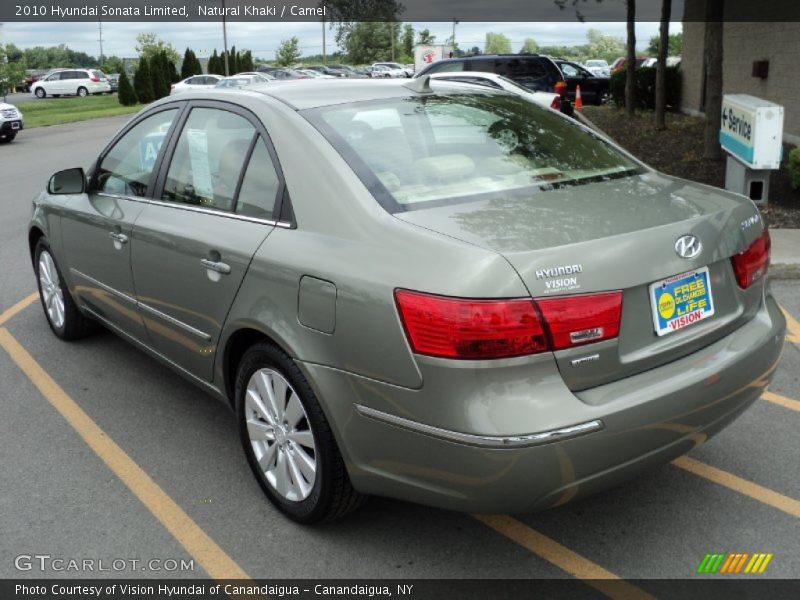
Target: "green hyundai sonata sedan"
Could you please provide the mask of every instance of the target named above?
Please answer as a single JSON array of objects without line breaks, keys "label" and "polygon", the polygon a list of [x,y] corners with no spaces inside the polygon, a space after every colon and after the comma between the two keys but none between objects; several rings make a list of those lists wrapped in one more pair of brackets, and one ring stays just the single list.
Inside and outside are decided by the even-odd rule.
[{"label": "green hyundai sonata sedan", "polygon": [[411,82],[352,80],[277,83],[241,91],[189,93],[150,104],[117,134],[90,168],[58,172],[35,202],[28,240],[44,311],[54,335],[66,341],[86,334],[96,322],[111,329],[233,408],[247,460],[268,498],[294,520],[309,523],[343,516],[369,495],[382,495],[462,511],[519,513],[554,506],[610,486],[685,453],[732,422],[766,389],[779,358],[786,324],[766,282],[771,240],[754,205],[744,197],[657,173],[613,144],[564,116],[504,92],[419,78]]}]

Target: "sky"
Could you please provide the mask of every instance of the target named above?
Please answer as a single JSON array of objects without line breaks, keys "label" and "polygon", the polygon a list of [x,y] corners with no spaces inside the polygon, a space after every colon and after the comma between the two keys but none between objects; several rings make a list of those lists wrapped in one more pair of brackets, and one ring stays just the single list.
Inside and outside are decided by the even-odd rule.
[{"label": "sky", "polygon": [[[476,46],[483,48],[486,32],[502,33],[511,39],[513,52],[519,51],[526,37],[533,37],[540,46],[557,45],[573,46],[585,43],[587,30],[593,27],[606,34],[625,39],[625,23],[602,22],[594,23],[563,22],[529,23],[510,22],[506,23],[459,23],[456,28],[456,39],[462,50]],[[193,22],[176,30],[176,24],[165,22],[135,22],[131,23],[109,22],[103,24],[103,52],[106,56],[135,57],[135,37],[140,32],[153,32],[170,43],[182,53],[188,45],[201,57],[208,57],[215,48],[221,49],[223,45],[221,23]],[[271,60],[281,41],[296,35],[299,39],[301,52],[305,55],[320,54],[322,50],[322,27],[320,23],[258,23],[228,22],[228,43],[240,49],[250,49],[255,57]],[[0,43],[12,43],[22,48],[40,45],[47,46],[65,44],[72,49],[96,56],[100,55],[98,23],[94,22],[70,23],[6,23],[0,27]],[[435,22],[431,23],[413,23],[415,30],[429,29],[438,42],[444,42],[452,33],[452,23]],[[651,37],[658,34],[658,23],[643,22],[636,25],[637,48],[643,50],[648,44]],[[335,51],[334,31],[326,29],[328,53]],[[681,32],[681,22],[673,22],[671,26],[671,33]]]}]

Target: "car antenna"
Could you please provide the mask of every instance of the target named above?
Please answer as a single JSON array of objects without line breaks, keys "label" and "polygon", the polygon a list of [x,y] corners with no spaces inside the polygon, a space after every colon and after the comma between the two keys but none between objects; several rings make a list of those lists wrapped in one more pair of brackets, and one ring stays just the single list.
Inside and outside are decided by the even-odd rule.
[{"label": "car antenna", "polygon": [[403,86],[417,93],[424,94],[429,94],[434,92],[430,86],[430,75],[423,75],[403,84]]}]

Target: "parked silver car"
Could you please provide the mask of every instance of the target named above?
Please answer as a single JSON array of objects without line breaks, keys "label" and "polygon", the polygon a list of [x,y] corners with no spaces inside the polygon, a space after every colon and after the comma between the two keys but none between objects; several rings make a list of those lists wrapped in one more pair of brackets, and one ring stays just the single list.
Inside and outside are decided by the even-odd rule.
[{"label": "parked silver car", "polygon": [[144,109],[104,149],[91,169],[59,171],[35,200],[28,240],[44,313],[55,336],[68,341],[89,332],[92,321],[103,324],[233,408],[249,465],[270,500],[293,519],[307,523],[342,516],[371,493],[465,511],[517,513],[557,505],[604,488],[685,453],[729,424],[759,397],[770,381],[782,348],[786,324],[765,279],[770,253],[769,236],[753,203],[742,196],[660,174],[571,119],[502,91],[420,79],[408,82],[349,80],[273,83],[240,90],[199,92],[160,100]]}]

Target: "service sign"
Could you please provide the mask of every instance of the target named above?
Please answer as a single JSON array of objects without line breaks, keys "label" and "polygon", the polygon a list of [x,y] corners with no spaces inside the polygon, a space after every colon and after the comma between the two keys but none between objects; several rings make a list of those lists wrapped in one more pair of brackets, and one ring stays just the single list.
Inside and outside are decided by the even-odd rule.
[{"label": "service sign", "polygon": [[783,107],[767,100],[744,94],[730,94],[723,97],[719,137],[722,148],[752,169],[778,169],[782,156]]}]

